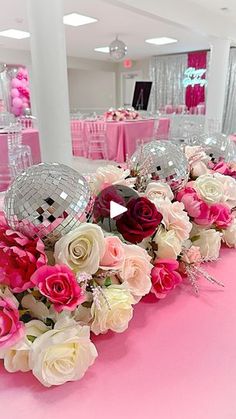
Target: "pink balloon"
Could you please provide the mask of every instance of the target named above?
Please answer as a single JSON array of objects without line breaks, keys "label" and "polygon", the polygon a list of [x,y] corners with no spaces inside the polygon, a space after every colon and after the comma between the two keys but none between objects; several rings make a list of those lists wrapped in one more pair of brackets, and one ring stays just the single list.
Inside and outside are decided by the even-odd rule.
[{"label": "pink balloon", "polygon": [[23,78],[21,81],[22,85],[24,88],[27,87],[27,83],[26,79]]},{"label": "pink balloon", "polygon": [[29,103],[28,102],[26,103],[27,102],[23,103],[23,109],[25,109],[29,108]]},{"label": "pink balloon", "polygon": [[21,81],[16,78],[13,78],[11,82],[11,86],[14,88],[20,87],[21,85]]},{"label": "pink balloon", "polygon": [[22,97],[22,101],[23,103],[27,103],[28,105],[28,99],[26,97]]},{"label": "pink balloon", "polygon": [[20,94],[17,88],[12,88],[11,91],[11,95],[13,98],[21,96],[20,95]]},{"label": "pink balloon", "polygon": [[14,108],[21,108],[23,104],[22,99],[18,97],[14,97],[16,98],[13,98],[12,103]]},{"label": "pink balloon", "polygon": [[15,116],[19,116],[22,115],[22,109],[18,108],[13,106],[12,108],[12,112]]}]

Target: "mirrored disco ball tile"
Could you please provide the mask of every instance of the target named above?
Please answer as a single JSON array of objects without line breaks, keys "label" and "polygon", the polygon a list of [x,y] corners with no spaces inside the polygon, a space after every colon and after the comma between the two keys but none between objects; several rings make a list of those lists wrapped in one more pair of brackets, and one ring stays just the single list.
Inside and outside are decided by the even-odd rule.
[{"label": "mirrored disco ball tile", "polygon": [[172,190],[176,191],[184,186],[188,179],[189,171],[188,163],[183,151],[180,146],[175,144],[168,140],[154,140],[147,144],[138,148],[132,156],[130,160],[130,170],[141,173],[142,177],[146,177],[147,184],[150,181],[159,181],[168,183]]},{"label": "mirrored disco ball tile", "polygon": [[236,161],[236,146],[235,142],[231,140],[228,136],[220,133],[216,133],[214,134],[204,134],[194,137],[191,142],[191,145],[195,145],[202,146],[207,155],[208,155],[213,163],[217,163],[221,161],[230,162]]},{"label": "mirrored disco ball tile", "polygon": [[34,236],[38,236],[43,239],[46,243],[51,245],[63,235],[79,225],[82,219],[85,220],[90,217],[92,209],[92,201],[89,186],[86,180],[76,171],[62,164],[52,163],[54,164],[44,163],[30,167],[28,170],[17,177],[7,192],[5,198],[5,210],[7,219],[11,228],[19,230],[28,235]]}]

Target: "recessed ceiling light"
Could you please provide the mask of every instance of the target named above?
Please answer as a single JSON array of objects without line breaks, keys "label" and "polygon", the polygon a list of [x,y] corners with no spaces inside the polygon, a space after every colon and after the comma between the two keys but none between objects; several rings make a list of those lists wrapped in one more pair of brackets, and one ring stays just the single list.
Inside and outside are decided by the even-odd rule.
[{"label": "recessed ceiling light", "polygon": [[30,37],[30,33],[28,32],[23,31],[14,29],[7,29],[9,30],[2,31],[0,32],[0,36],[11,38],[18,39],[22,39]]},{"label": "recessed ceiling light", "polygon": [[157,38],[154,38],[145,40],[145,42],[152,44],[158,45],[162,45],[178,42],[176,39],[167,37],[161,37]]},{"label": "recessed ceiling light", "polygon": [[99,47],[94,49],[94,51],[104,53],[109,53],[109,47],[107,46],[105,47]]},{"label": "recessed ceiling light", "polygon": [[63,20],[64,24],[76,27],[78,26],[85,25],[91,23],[97,22],[97,19],[75,13],[70,13],[72,14],[65,15],[63,18]]}]

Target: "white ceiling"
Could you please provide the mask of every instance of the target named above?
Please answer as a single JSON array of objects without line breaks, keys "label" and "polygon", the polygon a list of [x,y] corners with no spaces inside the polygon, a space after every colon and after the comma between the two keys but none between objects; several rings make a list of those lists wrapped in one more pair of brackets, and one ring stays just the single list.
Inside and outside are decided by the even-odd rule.
[{"label": "white ceiling", "polygon": [[[128,46],[128,56],[133,59],[139,59],[158,54],[162,54],[209,48],[209,35],[217,36],[219,30],[219,35],[229,36],[236,42],[236,0],[122,0],[64,0],[64,14],[75,12],[97,18],[99,22],[79,27],[65,27],[67,51],[69,56],[106,60],[110,58],[105,54],[94,52],[95,47],[107,46],[114,38],[117,33]],[[11,28],[28,30],[26,0],[0,0],[0,31]],[[0,37],[0,48],[29,50],[30,43],[29,39],[19,40],[13,40]],[[159,37],[170,37],[178,39],[179,43],[163,46],[157,46],[145,43],[145,39]],[[222,12],[220,7],[229,7],[230,11]],[[195,9],[198,13],[194,21]],[[48,0],[48,7],[50,7],[50,0]]]}]

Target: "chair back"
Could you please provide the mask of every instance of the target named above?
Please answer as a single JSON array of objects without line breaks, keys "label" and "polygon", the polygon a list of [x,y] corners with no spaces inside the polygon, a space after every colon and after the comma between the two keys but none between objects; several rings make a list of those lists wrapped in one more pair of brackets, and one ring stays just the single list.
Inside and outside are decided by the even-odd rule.
[{"label": "chair back", "polygon": [[106,134],[107,124],[103,121],[97,121],[95,122],[89,122],[86,124],[89,135],[94,136],[105,136]]}]

